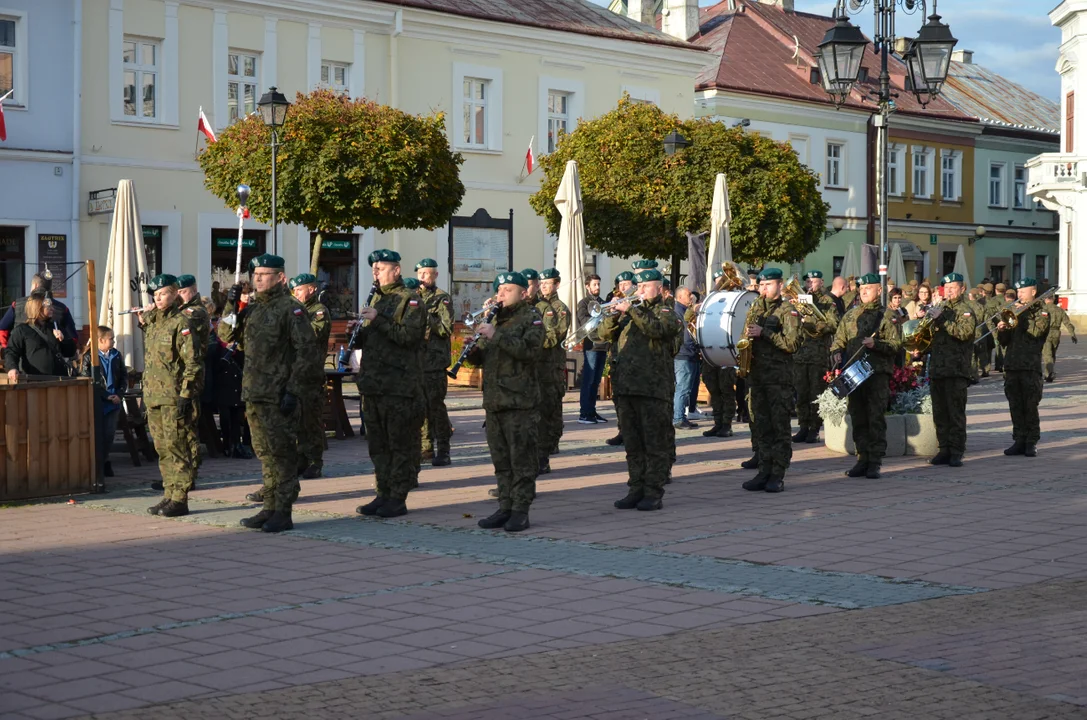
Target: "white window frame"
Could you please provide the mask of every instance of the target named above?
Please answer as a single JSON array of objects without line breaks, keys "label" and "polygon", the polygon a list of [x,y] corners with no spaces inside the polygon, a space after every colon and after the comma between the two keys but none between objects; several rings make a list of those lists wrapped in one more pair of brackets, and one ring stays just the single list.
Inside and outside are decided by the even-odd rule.
[{"label": "white window frame", "polygon": [[1012,199],[1013,208],[1023,210],[1029,209],[1029,197],[1027,193],[1028,173],[1024,164],[1015,164],[1013,172]]},{"label": "white window frame", "polygon": [[[911,188],[913,197],[921,199],[931,199],[934,191],[934,159],[935,153],[932,148],[921,146],[913,146],[911,154],[911,173],[912,181]],[[925,192],[918,192],[918,172],[920,168],[916,160],[922,156],[925,160],[924,166]]]},{"label": "white window frame", "polygon": [[[260,52],[234,48],[230,48],[227,53],[226,78],[226,125],[242,120],[248,115],[244,111],[244,85],[254,85],[254,104],[253,111],[257,112],[256,102],[261,98],[261,77],[262,57]],[[230,56],[237,55],[239,71],[244,72],[244,58],[254,58],[254,76],[230,74],[229,69]],[[232,120],[230,115],[229,92],[230,84],[238,83],[237,106],[237,118]]]},{"label": "white window frame", "polygon": [[[501,68],[462,63],[454,63],[452,76],[452,113],[453,117],[452,130],[452,144],[455,149],[469,152],[492,153],[497,154],[502,152],[503,126],[503,72]],[[490,96],[486,98],[485,131],[485,142],[481,145],[464,143],[464,95],[463,84],[465,79],[474,79],[487,82]]]},{"label": "white window frame", "polygon": [[660,107],[661,101],[661,94],[659,89],[637,86],[623,85],[621,89],[621,93],[627,93],[632,101],[642,103],[655,105]]},{"label": "white window frame", "polygon": [[905,146],[891,143],[888,147],[888,194],[897,197],[902,197],[905,193],[904,171],[905,169]]},{"label": "white window frame", "polygon": [[[1007,162],[990,162],[987,178],[988,182],[988,199],[989,207],[1000,208],[1007,208]],[[999,195],[998,202],[994,203],[994,180],[998,182],[997,193]],[[993,170],[999,168],[999,178],[993,178]]]},{"label": "white window frame", "polygon": [[[557,90],[549,90],[546,107],[547,117],[547,132],[546,139],[548,153],[552,153],[557,147],[560,134],[564,135],[570,133],[570,101],[572,97],[570,93]],[[562,108],[556,108],[551,104],[554,97],[557,106],[561,102]]]},{"label": "white window frame", "polygon": [[[462,121],[462,133],[458,139],[464,147],[476,149],[487,149],[488,133],[490,122],[489,104],[491,92],[491,84],[490,80],[472,77],[465,77],[462,82],[461,95],[461,111],[459,115]],[[481,114],[483,127],[479,128],[476,123]],[[480,92],[481,97],[475,97],[477,88]],[[466,122],[470,123],[471,127],[466,126]],[[467,113],[467,121],[464,119]],[[477,141],[477,137],[482,139]]]},{"label": "white window frame", "polygon": [[[319,72],[319,86],[340,94],[350,97],[351,63],[346,63],[327,60],[322,60]],[[343,83],[335,83],[335,70],[343,70]],[[325,73],[327,68],[328,74],[328,81],[321,79]]]},{"label": "white window frame", "polygon": [[[825,186],[829,188],[834,188],[843,189],[848,187],[846,179],[846,142],[839,140],[828,139],[825,146],[826,172]],[[836,157],[831,155],[831,147],[837,148],[838,154]],[[836,171],[837,178],[832,172],[832,162],[835,163],[834,171]]]},{"label": "white window frame", "polygon": [[[122,62],[122,114],[125,119],[132,122],[157,124],[162,121],[163,113],[162,93],[163,85],[162,72],[163,68],[162,43],[158,39],[132,35],[125,35],[122,44],[122,54],[125,45],[131,43],[135,45],[135,53],[136,61],[131,63]],[[135,92],[138,98],[136,105],[136,115],[125,114],[123,103],[124,76],[130,72],[135,73]],[[142,115],[143,103],[142,97],[143,79],[145,74],[153,74],[155,82],[155,96],[154,113],[150,116]],[[145,65],[140,62],[143,46],[151,46],[154,50],[155,62],[151,65]]]},{"label": "white window frame", "polygon": [[[941,165],[940,169],[941,187],[941,197],[943,200],[955,202],[962,200],[962,152],[951,150],[941,150]],[[947,159],[953,163],[950,169],[951,177],[951,195],[946,194],[947,189],[945,181],[949,169],[944,166]]]},{"label": "white window frame", "polygon": [[[4,101],[4,109],[27,109],[29,104],[29,76],[28,17],[25,11],[4,8],[0,8],[0,19],[11,21],[15,22],[15,47],[10,50],[12,57],[12,81],[14,93]],[[6,48],[4,52],[9,52]]]},{"label": "white window frame", "polygon": [[580,120],[584,115],[585,87],[582,81],[565,78],[546,76],[540,76],[538,84],[539,118],[535,146],[537,155],[548,154],[548,129],[549,125],[548,100],[549,93],[560,92],[568,95],[568,102],[567,106],[568,114],[567,134],[572,133],[576,128]]}]

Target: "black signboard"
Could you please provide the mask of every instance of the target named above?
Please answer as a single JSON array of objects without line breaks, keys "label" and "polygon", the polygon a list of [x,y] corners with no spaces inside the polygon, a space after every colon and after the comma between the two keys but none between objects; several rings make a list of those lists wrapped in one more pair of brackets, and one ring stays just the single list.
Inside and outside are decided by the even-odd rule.
[{"label": "black signboard", "polygon": [[38,272],[44,272],[47,267],[52,275],[52,293],[55,298],[66,298],[66,264],[67,260],[66,235],[60,234],[38,234]]}]

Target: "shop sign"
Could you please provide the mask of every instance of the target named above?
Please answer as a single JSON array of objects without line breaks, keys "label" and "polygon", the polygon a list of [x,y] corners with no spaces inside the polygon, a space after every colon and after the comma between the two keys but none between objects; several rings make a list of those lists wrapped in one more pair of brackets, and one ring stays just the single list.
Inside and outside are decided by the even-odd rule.
[{"label": "shop sign", "polygon": [[934,234],[930,234],[930,245],[937,245],[938,243],[938,235]]},{"label": "shop sign", "polygon": [[66,265],[67,261],[66,242],[66,235],[60,234],[38,234],[38,260],[39,272],[43,272],[48,268],[52,276],[52,292],[54,297],[61,298],[66,298]]},{"label": "shop sign", "polygon": [[115,207],[116,195],[116,188],[110,188],[96,191],[90,191],[87,211],[88,215],[104,214],[113,212]]},{"label": "shop sign", "polygon": [[[215,248],[222,248],[237,249],[237,238],[221,237],[217,237],[215,240]],[[243,238],[242,245],[243,249],[252,249],[256,247],[257,243],[256,239],[252,238]]]},{"label": "shop sign", "polygon": [[321,245],[321,249],[334,250],[350,250],[352,246],[352,242],[349,240],[333,240],[322,240]]}]

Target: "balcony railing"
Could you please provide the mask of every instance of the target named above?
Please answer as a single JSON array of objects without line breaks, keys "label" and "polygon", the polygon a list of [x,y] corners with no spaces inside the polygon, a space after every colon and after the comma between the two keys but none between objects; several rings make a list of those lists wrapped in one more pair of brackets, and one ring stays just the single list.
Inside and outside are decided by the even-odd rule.
[{"label": "balcony railing", "polygon": [[1048,153],[1031,158],[1026,164],[1028,171],[1028,190],[1044,186],[1049,189],[1056,189],[1063,186],[1070,190],[1078,186],[1082,187],[1080,167],[1087,173],[1087,156],[1053,153]]}]

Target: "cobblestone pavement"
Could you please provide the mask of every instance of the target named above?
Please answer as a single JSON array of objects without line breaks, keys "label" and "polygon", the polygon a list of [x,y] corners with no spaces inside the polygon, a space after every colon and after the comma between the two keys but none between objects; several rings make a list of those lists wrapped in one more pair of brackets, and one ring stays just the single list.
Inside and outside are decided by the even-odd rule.
[{"label": "cobblestone pavement", "polygon": [[293,532],[273,537],[236,527],[254,508],[243,500],[260,476],[255,461],[206,460],[188,519],[168,520],[145,515],[154,468],[133,468],[117,453],[110,495],[0,509],[0,718],[43,718],[87,715],[152,718],[611,718],[1006,718],[1087,717],[1087,493],[1083,481],[1086,362],[1062,356],[1058,382],[1045,388],[1039,459],[1004,458],[1011,428],[998,374],[971,389],[968,461],[963,469],[933,468],[915,457],[889,459],[880,482],[842,478],[850,462],[817,445],[797,446],[786,493],[775,496],[738,490],[749,474],[735,468],[750,448],[745,427],[732,439],[704,439],[698,430],[679,433],[679,464],[660,513],[620,512],[610,504],[624,493],[624,455],[603,444],[615,425],[576,425],[576,402],[568,402],[566,434],[552,474],[541,478],[530,531],[519,537],[477,530],[474,522],[494,508],[477,392],[454,393],[454,466],[424,469],[408,517],[386,522],[359,519],[352,510],[374,494],[364,440],[330,441],[325,478],[304,482]]}]

